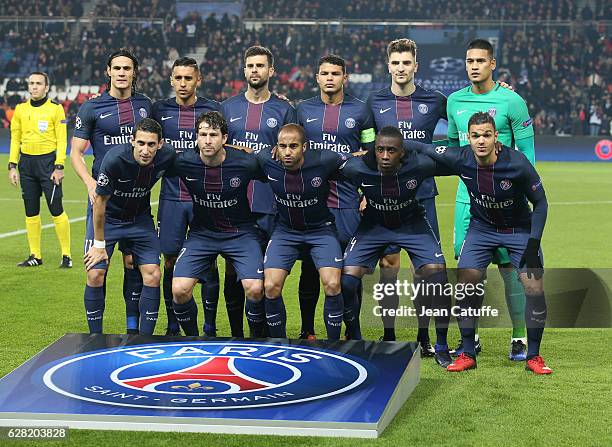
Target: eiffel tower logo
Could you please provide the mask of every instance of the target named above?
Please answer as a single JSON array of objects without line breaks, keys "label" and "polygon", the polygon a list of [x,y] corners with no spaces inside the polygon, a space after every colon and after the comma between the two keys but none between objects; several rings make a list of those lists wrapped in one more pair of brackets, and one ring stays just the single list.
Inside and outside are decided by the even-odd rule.
[{"label": "eiffel tower logo", "polygon": [[215,388],[210,386],[204,386],[199,382],[219,382],[230,386],[230,392],[262,390],[275,384],[254,379],[239,372],[235,367],[233,357],[212,357],[198,364],[179,371],[150,376],[131,379],[121,381],[127,386],[138,388],[147,391],[155,391],[157,386],[168,382],[193,380],[194,381],[184,386],[180,385],[170,387],[175,390],[183,390],[187,392],[204,391],[209,391]]}]

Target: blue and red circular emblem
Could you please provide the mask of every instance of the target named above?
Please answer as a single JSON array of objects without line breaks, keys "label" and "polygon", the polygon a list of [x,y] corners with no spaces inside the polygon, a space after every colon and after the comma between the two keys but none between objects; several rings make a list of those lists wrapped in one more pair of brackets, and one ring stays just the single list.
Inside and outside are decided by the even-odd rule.
[{"label": "blue and red circular emblem", "polygon": [[43,374],[43,382],[50,389],[64,396],[89,402],[124,407],[172,410],[210,410],[254,408],[293,404],[332,397],[354,390],[376,375],[374,367],[360,359],[313,347],[242,342],[180,342],[164,344],[151,344],[100,350],[61,359],[50,365]]}]

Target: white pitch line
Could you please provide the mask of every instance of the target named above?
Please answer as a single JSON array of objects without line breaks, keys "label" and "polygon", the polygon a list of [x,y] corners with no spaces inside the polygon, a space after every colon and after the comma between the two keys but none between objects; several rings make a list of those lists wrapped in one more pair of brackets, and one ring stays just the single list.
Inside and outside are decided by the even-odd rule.
[{"label": "white pitch line", "polygon": [[[11,232],[3,233],[0,234],[0,239],[19,235],[23,234],[27,234],[25,229],[20,229],[22,230],[16,230]],[[81,216],[75,218],[69,219],[69,222],[72,223],[78,222],[86,220],[86,216]],[[41,229],[46,229],[55,227],[54,226],[54,224],[46,224],[41,227]],[[152,207],[158,204],[160,202],[156,201],[151,203]]]}]

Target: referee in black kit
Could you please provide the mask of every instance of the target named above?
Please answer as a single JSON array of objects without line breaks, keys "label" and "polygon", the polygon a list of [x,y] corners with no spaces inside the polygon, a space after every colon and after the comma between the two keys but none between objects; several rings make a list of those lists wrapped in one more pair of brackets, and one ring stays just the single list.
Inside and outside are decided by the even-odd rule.
[{"label": "referee in black kit", "polygon": [[17,106],[11,122],[11,140],[8,170],[10,182],[16,187],[21,181],[22,196],[24,201],[26,217],[26,229],[30,252],[29,258],[18,264],[19,267],[33,267],[42,265],[41,236],[40,197],[44,191],[48,207],[52,216],[62,253],[60,268],[72,268],[70,246],[70,223],[62,204],[62,183],[67,144],[67,130],[65,114],[62,105],[48,99],[49,83],[48,76],[42,72],[33,72],[28,78],[28,90],[31,96],[30,100]]}]

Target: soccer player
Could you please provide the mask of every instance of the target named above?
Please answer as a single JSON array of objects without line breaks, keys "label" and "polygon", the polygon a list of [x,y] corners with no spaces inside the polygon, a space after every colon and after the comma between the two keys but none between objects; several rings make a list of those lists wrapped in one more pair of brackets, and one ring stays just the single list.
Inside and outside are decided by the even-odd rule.
[{"label": "soccer player", "polygon": [[[203,112],[220,110],[220,105],[216,101],[196,96],[197,89],[201,84],[202,79],[196,59],[183,57],[174,61],[170,81],[176,96],[165,100],[158,101],[153,105],[152,116],[162,127],[165,142],[173,146],[178,154],[184,151],[197,151],[197,134],[195,127],[196,120]],[[172,302],[172,284],[173,268],[186,236],[188,225],[192,217],[192,202],[191,197],[183,181],[178,177],[164,176],[161,187],[158,214],[158,227],[160,242],[160,247],[164,257],[163,286],[163,295],[168,320],[166,335],[178,335],[180,331],[179,324],[175,317]],[[205,310],[213,302],[216,307],[219,291],[219,278],[217,269],[211,269],[210,274],[202,283],[202,299]],[[214,321],[205,323],[203,332],[211,337],[217,335]],[[232,332],[233,337],[241,335]],[[242,322],[242,311],[240,317]]]},{"label": "soccer player", "polygon": [[[87,188],[89,201],[88,205],[85,241],[85,253],[90,249],[93,239],[92,206],[96,196],[96,179],[104,157],[109,149],[117,145],[129,143],[136,124],[142,119],[150,115],[152,104],[148,97],[135,92],[138,72],[138,60],[127,49],[123,48],[112,53],[107,61],[108,90],[83,104],[77,115],[74,134],[71,145],[70,159],[74,169]],[[138,301],[142,287],[142,278],[139,270],[135,268],[129,248],[120,244],[120,248],[123,252],[124,272],[123,291],[126,309],[126,319],[127,333],[138,333],[139,309]],[[88,170],[83,157],[90,143],[93,150],[94,159],[91,176]]]},{"label": "soccer player", "polygon": [[[547,202],[541,179],[533,166],[524,154],[505,145],[496,151],[498,136],[495,119],[487,112],[477,112],[470,117],[468,123],[468,145],[455,148],[428,146],[410,142],[408,144],[446,166],[463,180],[468,193],[472,218],[460,253],[458,267],[458,284],[476,284],[482,281],[496,250],[501,246],[507,249],[512,266],[517,269],[527,297],[524,317],[527,322],[527,359],[526,368],[537,374],[549,374],[553,371],[546,366],[539,352],[547,311],[543,287],[542,271],[543,265],[540,243],[547,215]],[[476,368],[475,327],[474,311],[480,307],[481,299],[476,293],[457,301],[464,312],[459,319],[460,329],[463,342],[463,353],[448,367],[448,371],[460,371]],[[529,207],[528,201],[533,205],[533,213]]]},{"label": "soccer player", "polygon": [[17,265],[21,267],[33,267],[42,265],[40,199],[43,191],[52,217],[62,253],[60,268],[72,268],[69,219],[62,206],[62,184],[67,142],[66,120],[63,107],[54,101],[48,99],[49,81],[47,74],[42,72],[32,72],[28,78],[28,90],[30,94],[30,100],[17,106],[11,122],[11,142],[8,168],[10,181],[15,187],[21,182],[22,196],[24,200],[26,229],[30,253],[29,257]]},{"label": "soccer player", "polygon": [[[449,170],[439,166],[429,158],[412,151],[406,151],[403,146],[405,137],[397,127],[388,126],[382,128],[376,137],[374,148],[365,157],[349,159],[340,172],[362,191],[367,202],[362,219],[354,236],[346,249],[342,279],[342,288],[345,299],[345,322],[357,311],[358,293],[361,279],[368,269],[372,269],[390,244],[406,249],[415,269],[415,283],[422,282],[424,286],[422,295],[430,295],[431,303],[427,309],[433,307],[438,310],[435,320],[437,339],[435,350],[436,361],[445,368],[452,362],[447,343],[447,335],[450,307],[450,295],[444,293],[447,278],[444,258],[439,241],[430,224],[423,206],[416,198],[419,186],[435,174],[444,175]],[[348,325],[351,340],[361,338],[358,324]],[[383,311],[389,309],[383,305]]]},{"label": "soccer player", "polygon": [[249,208],[247,190],[250,180],[263,180],[265,177],[255,157],[242,151],[227,146],[227,124],[220,112],[205,112],[196,121],[198,152],[188,151],[179,154],[171,174],[180,175],[193,199],[193,215],[188,236],[178,256],[174,271],[173,284],[173,294],[175,315],[186,335],[198,335],[197,310],[192,294],[195,285],[210,269],[219,254],[232,262],[247,296],[247,319],[252,326],[252,332],[259,333],[264,325],[265,319],[263,309],[263,259],[255,218]]},{"label": "soccer player", "polygon": [[[372,114],[376,130],[388,126],[394,126],[400,130],[405,141],[410,140],[431,143],[436,125],[440,119],[446,120],[446,97],[438,91],[427,90],[415,84],[415,74],[418,70],[417,53],[417,44],[412,40],[403,38],[390,42],[387,47],[388,70],[391,76],[391,85],[371,94],[367,100],[368,107]],[[416,197],[423,205],[429,222],[438,240],[440,239],[435,202],[437,190],[434,178],[424,180],[419,186]],[[398,250],[396,255],[389,254],[381,260],[381,283],[392,283],[396,282],[400,259]],[[429,316],[421,311],[418,318],[419,326],[417,340],[420,344],[422,354],[426,356],[434,356],[434,351],[428,334]],[[393,317],[385,325],[383,340],[395,340]],[[427,302],[428,296],[422,295],[415,299],[416,308],[420,310],[428,308],[431,304]],[[393,308],[397,308],[397,297],[390,304]]]},{"label": "soccer player", "polygon": [[342,250],[339,244],[333,216],[327,206],[330,185],[329,181],[337,172],[348,157],[342,152],[307,150],[307,143],[303,128],[296,124],[287,124],[280,129],[275,160],[268,151],[259,152],[258,157],[272,189],[279,211],[278,223],[269,241],[264,258],[265,294],[265,313],[270,336],[286,339],[286,312],[282,296],[284,283],[298,257],[305,253],[312,258],[320,276],[325,295],[324,318],[328,339],[339,340],[343,317],[343,302],[340,286],[342,259]]},{"label": "soccer player", "polygon": [[[466,55],[466,68],[471,85],[450,95],[447,103],[449,146],[463,146],[468,144],[468,121],[475,112],[487,112],[494,118],[500,142],[509,147],[516,148],[524,154],[531,163],[535,165],[534,131],[525,101],[515,92],[493,81],[493,72],[496,67],[496,61],[493,56],[493,48],[487,40],[477,39],[469,43]],[[505,294],[513,326],[509,356],[510,360],[520,361],[525,360],[526,354],[525,323],[524,317],[525,295],[517,274],[512,268],[511,262],[506,248],[499,248],[493,260],[498,266],[505,285]],[[458,258],[471,219],[470,208],[470,200],[462,178],[460,180],[456,198],[454,232],[454,245],[455,257]],[[480,341],[476,334],[477,345],[476,349],[480,351]],[[461,342],[454,354],[461,354]]]},{"label": "soccer player", "polygon": [[[284,124],[297,122],[295,110],[291,104],[275,95],[269,90],[269,82],[274,73],[274,59],[270,49],[260,46],[251,46],[244,52],[244,73],[247,83],[247,90],[222,102],[222,112],[228,124],[228,144],[250,147],[256,154],[262,151],[270,152],[277,142],[278,131]],[[256,180],[249,184],[248,192],[251,209],[256,217],[258,226],[262,233],[263,250],[272,233],[276,215],[276,204],[270,185]],[[226,263],[225,284],[224,289],[227,309],[234,336],[242,336],[242,329],[244,302],[244,293],[233,268]]]},{"label": "soccer player", "polygon": [[[345,60],[335,54],[320,57],[316,76],[320,94],[299,104],[297,108],[298,122],[304,128],[309,150],[326,150],[346,154],[359,151],[362,147],[367,148],[372,145],[375,137],[371,115],[364,102],[350,95],[344,93],[344,84],[348,79]],[[330,184],[330,191],[327,204],[334,216],[340,244],[344,248],[352,237],[359,223],[359,196],[355,187],[347,181],[332,180]],[[319,282],[316,270],[310,259],[302,263],[302,272],[300,280],[300,306],[302,314],[302,339],[314,334],[314,315],[319,293]]]},{"label": "soccer player", "polygon": [[122,242],[131,248],[136,263],[143,277],[143,287],[139,302],[140,312],[139,330],[141,334],[152,335],[156,324],[160,301],[160,274],[159,259],[160,255],[159,242],[151,214],[150,199],[151,189],[167,169],[171,168],[176,156],[174,149],[169,146],[163,146],[161,126],[154,119],[146,118],[135,125],[131,143],[117,146],[106,153],[104,160],[99,168],[93,211],[94,242],[85,255],[84,259],[87,270],[87,282],[84,295],[85,307],[90,333],[103,333],[103,316],[105,305],[105,292],[104,283],[109,262],[116,243]]}]

